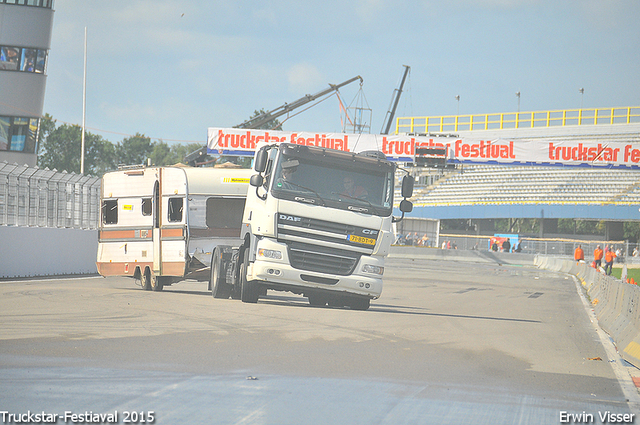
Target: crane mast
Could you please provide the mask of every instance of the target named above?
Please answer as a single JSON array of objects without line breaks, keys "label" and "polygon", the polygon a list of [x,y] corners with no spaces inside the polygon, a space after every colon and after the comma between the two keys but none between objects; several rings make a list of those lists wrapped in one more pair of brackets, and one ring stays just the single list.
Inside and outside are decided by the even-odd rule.
[{"label": "crane mast", "polygon": [[386,113],[385,118],[385,122],[381,131],[381,134],[387,135],[393,122],[395,114],[403,88],[406,78],[410,69],[410,67],[406,65],[403,65],[405,68],[401,82],[399,88],[395,90],[392,96],[391,109]]}]

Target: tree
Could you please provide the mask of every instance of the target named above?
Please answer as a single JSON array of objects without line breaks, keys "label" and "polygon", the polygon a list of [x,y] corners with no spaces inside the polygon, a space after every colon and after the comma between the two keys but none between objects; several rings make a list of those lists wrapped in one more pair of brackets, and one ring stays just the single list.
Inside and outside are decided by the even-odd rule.
[{"label": "tree", "polygon": [[625,239],[635,243],[640,240],[640,223],[636,222],[625,222],[623,226],[624,226],[624,237]]},{"label": "tree", "polygon": [[37,154],[39,154],[43,143],[47,140],[46,139],[51,132],[55,130],[56,126],[56,121],[48,113],[43,117],[41,118],[40,123],[37,142],[38,151]]},{"label": "tree", "polygon": [[116,145],[116,157],[118,165],[132,165],[147,164],[147,159],[150,158],[154,148],[154,144],[152,143],[150,138],[137,132],[135,135],[122,140],[122,142]]},{"label": "tree", "polygon": [[[56,169],[60,171],[74,172],[79,173],[81,166],[81,126],[64,124],[56,128],[56,122],[48,114],[42,119],[38,147],[38,156],[37,163],[40,168]],[[85,174],[100,176],[105,172],[115,169],[115,150],[113,144],[99,136],[85,131]]]},{"label": "tree", "polygon": [[170,146],[160,139],[159,141],[152,143],[153,149],[149,157],[153,165],[161,166],[174,165],[183,162],[185,156],[201,147],[198,143],[193,143],[186,145],[175,144]]},{"label": "tree", "polygon": [[[283,130],[282,125],[278,119],[273,119],[269,121],[258,127],[258,129],[273,130],[281,131]],[[249,118],[252,119],[258,116],[262,115],[267,112],[263,109],[259,110],[255,110],[253,115]]]}]

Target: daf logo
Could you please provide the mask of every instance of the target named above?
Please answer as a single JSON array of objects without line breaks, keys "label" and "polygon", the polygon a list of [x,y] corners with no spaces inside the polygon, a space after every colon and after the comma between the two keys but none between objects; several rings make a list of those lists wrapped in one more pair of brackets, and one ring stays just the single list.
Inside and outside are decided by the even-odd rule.
[{"label": "daf logo", "polygon": [[378,233],[378,231],[376,230],[367,229],[363,229],[362,232],[363,234],[372,235],[377,235]]},{"label": "daf logo", "polygon": [[279,218],[282,220],[295,222],[299,222],[302,220],[300,219],[302,218],[293,216],[281,214],[280,213]]}]

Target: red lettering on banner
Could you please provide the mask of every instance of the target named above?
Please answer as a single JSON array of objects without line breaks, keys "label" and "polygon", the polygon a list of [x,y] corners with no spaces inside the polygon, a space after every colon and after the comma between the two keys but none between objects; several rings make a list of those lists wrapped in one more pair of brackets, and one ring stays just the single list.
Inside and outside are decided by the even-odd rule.
[{"label": "red lettering on banner", "polygon": [[[296,132],[290,135],[289,142],[292,143],[305,146],[315,146],[338,150],[349,152],[348,143],[348,135],[346,135],[342,138],[330,138],[323,134],[317,133],[312,137],[307,138],[299,136]],[[282,142],[285,141],[283,136]]]},{"label": "red lettering on banner", "polygon": [[257,142],[269,137],[267,132],[265,137],[258,136],[258,138],[249,131],[242,135],[238,134],[225,134],[222,130],[218,130],[217,144],[215,146],[219,148],[239,148],[251,150],[255,150]]},{"label": "red lettering on banner", "polygon": [[224,134],[222,130],[218,130],[218,136],[216,146],[220,148],[222,148],[226,147],[224,144]]},{"label": "red lettering on banner", "polygon": [[473,144],[465,143],[461,140],[456,140],[454,150],[456,158],[463,158],[504,159],[516,159],[514,151],[514,143],[512,140],[507,144],[501,144],[493,143],[490,141],[481,141],[478,143]]},{"label": "red lettering on banner", "polygon": [[[620,151],[620,148],[611,148],[598,143],[596,147],[585,147],[581,142],[576,146],[555,146],[551,141],[549,144],[549,160],[558,161],[582,161],[593,162],[597,161],[608,162],[617,162]],[[625,163],[627,159],[632,153],[626,149],[631,147],[627,146],[625,149]],[[626,155],[628,151],[630,155]]]},{"label": "red lettering on banner", "polygon": [[385,136],[383,135],[381,151],[388,156],[397,156],[401,155],[406,156],[411,156],[415,155],[415,148],[422,148],[432,147],[439,148],[445,148],[449,150],[451,144],[434,143],[433,139],[431,139],[427,142],[422,142],[416,141],[415,137],[409,138],[411,139],[390,140]]},{"label": "red lettering on banner", "polygon": [[627,145],[625,146],[624,155],[624,162],[631,162],[636,163],[640,162],[640,150],[638,149],[632,149],[632,145]]}]

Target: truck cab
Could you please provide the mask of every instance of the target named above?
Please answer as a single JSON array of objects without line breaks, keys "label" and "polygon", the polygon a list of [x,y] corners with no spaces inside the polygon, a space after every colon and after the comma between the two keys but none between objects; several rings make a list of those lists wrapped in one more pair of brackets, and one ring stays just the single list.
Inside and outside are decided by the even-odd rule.
[{"label": "truck cab", "polygon": [[[371,300],[379,298],[383,286],[384,260],[394,239],[392,224],[397,219],[393,217],[395,164],[387,160],[381,152],[353,153],[319,147],[283,143],[275,145],[266,145],[257,151],[254,163],[255,174],[251,178],[244,211],[241,235],[243,242],[239,254],[239,274],[240,298],[245,302],[254,302],[269,289],[289,291],[307,296],[311,305],[349,306],[354,309],[367,310]],[[402,213],[411,211],[412,205],[406,198],[411,196],[413,180],[406,177],[403,181],[403,200],[399,206]]]}]

